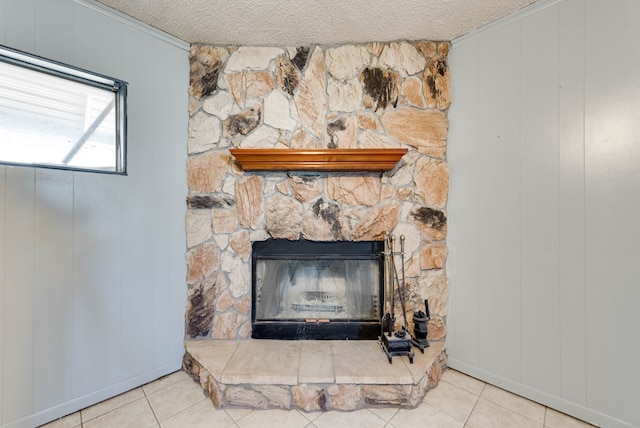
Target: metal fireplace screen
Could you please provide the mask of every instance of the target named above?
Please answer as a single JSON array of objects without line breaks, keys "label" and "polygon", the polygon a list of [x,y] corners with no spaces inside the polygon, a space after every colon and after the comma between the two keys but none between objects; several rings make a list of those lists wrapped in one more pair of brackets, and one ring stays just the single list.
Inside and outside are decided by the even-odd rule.
[{"label": "metal fireplace screen", "polygon": [[382,242],[375,241],[353,242],[317,242],[307,241],[269,240],[254,243],[252,255],[253,298],[252,313],[252,337],[267,339],[376,339],[380,333],[383,279]]}]

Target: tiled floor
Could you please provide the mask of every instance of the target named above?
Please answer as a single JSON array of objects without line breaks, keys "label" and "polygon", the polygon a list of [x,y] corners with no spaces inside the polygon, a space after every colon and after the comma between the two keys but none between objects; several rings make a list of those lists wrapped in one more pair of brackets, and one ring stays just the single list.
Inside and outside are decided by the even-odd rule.
[{"label": "tiled floor", "polygon": [[260,428],[334,428],[338,427],[395,428],[418,426],[426,428],[521,428],[569,428],[592,427],[588,424],[450,369],[443,374],[440,384],[428,393],[421,405],[414,409],[383,408],[350,412],[326,412],[306,413],[297,411],[269,410],[216,409],[195,382],[186,373],[178,372],[48,424],[46,428],[123,428],[128,427],[197,428],[203,427]]}]

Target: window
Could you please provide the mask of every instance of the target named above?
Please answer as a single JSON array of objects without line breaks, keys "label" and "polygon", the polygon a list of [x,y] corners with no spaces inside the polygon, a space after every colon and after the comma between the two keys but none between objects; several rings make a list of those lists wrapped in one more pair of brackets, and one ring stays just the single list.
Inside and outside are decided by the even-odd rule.
[{"label": "window", "polygon": [[0,46],[0,163],[108,173],[126,174],[126,101],[127,83]]}]

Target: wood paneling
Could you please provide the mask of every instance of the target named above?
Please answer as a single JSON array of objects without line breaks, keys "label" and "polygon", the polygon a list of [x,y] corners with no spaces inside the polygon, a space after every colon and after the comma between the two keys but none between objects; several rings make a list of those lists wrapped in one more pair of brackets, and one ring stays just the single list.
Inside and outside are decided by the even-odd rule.
[{"label": "wood paneling", "polygon": [[[586,249],[585,256],[586,303],[587,405],[594,406],[608,414],[616,415],[636,426],[640,426],[640,389],[637,384],[640,378],[635,367],[640,359],[640,342],[637,331],[640,321],[637,303],[640,299],[640,228],[637,223],[640,216],[640,91],[640,31],[636,20],[640,13],[640,3],[633,0],[620,0],[613,9],[604,1],[587,2],[585,9],[585,212]],[[601,67],[602,59],[606,58],[607,69]]]},{"label": "wood paneling", "polygon": [[73,269],[73,228],[74,212],[73,192],[74,174],[69,171],[45,170],[36,170],[35,193],[34,238],[34,315],[36,327],[34,331],[34,382],[33,386],[34,402],[34,411],[41,411],[73,398],[71,381],[74,367],[68,363],[73,359]]},{"label": "wood paneling", "polygon": [[[518,103],[520,88],[519,59],[520,27],[512,24],[504,27],[498,32],[492,33],[479,47],[479,81],[478,94],[479,100],[478,137],[479,141],[478,160],[480,167],[478,171],[478,239],[480,247],[478,253],[479,284],[482,290],[478,296],[480,307],[479,318],[480,328],[480,363],[505,377],[520,379],[521,373],[521,320],[519,316],[521,293],[519,285],[521,273],[520,240],[520,149],[520,107]],[[500,269],[495,265],[500,260]],[[505,324],[504,319],[512,320]],[[452,186],[451,193],[456,192]],[[483,310],[489,307],[493,310]]]},{"label": "wood paneling", "polygon": [[449,116],[451,125],[448,156],[451,172],[448,243],[450,250],[447,266],[450,282],[448,353],[450,366],[600,426],[623,427],[640,426],[637,404],[640,399],[635,366],[640,357],[640,341],[635,338],[640,316],[634,305],[640,298],[639,229],[640,203],[640,31],[633,21],[640,13],[640,3],[631,0],[621,1],[613,8],[604,0],[566,0],[543,2],[453,43],[451,58],[453,103]]},{"label": "wood paneling", "polygon": [[479,48],[476,39],[458,47],[457,55],[452,58],[450,65],[457,77],[452,88],[452,98],[457,101],[450,107],[449,116],[464,118],[465,126],[451,126],[449,136],[449,141],[463,141],[465,144],[448,144],[447,157],[456,161],[456,168],[450,169],[450,181],[456,192],[450,192],[447,207],[449,224],[455,224],[455,228],[449,228],[447,242],[449,253],[447,268],[449,276],[465,287],[449,287],[449,301],[459,314],[465,314],[447,318],[447,347],[465,356],[467,362],[476,366],[480,364],[480,346],[481,342],[479,293],[481,289],[479,282],[479,265],[478,252],[480,248],[479,203],[478,179],[480,166],[478,160],[480,148],[478,142],[479,118]]},{"label": "wood paneling", "polygon": [[524,18],[521,23],[521,65],[520,110],[521,156],[520,160],[521,178],[519,193],[521,204],[520,212],[521,302],[522,382],[538,389],[543,389],[555,395],[560,394],[560,333],[558,328],[560,317],[558,296],[560,292],[559,275],[559,158],[558,119],[559,115],[558,46],[558,7],[549,7]]},{"label": "wood paneling", "polygon": [[561,350],[560,365],[561,397],[583,406],[586,406],[586,366],[585,259],[584,148],[584,4],[583,0],[563,1],[559,6],[559,19],[562,24],[559,28],[559,102],[559,164],[559,233],[560,315],[559,326]]},{"label": "wood paneling", "polygon": [[4,324],[3,393],[3,417],[8,421],[26,417],[31,413],[33,406],[33,395],[34,333],[36,320],[34,310],[34,191],[35,185],[33,169],[6,167],[5,178],[5,200],[10,202],[5,204],[5,263]]},{"label": "wood paneling", "polygon": [[186,284],[184,220],[186,189],[186,150],[187,128],[188,46],[109,13],[93,2],[78,0],[0,0],[0,41],[11,47],[129,81],[128,116],[129,172],[127,176],[0,166],[0,368],[2,375],[0,391],[0,426],[25,427],[37,426],[140,385],[181,367]]},{"label": "wood paneling", "polygon": [[[149,143],[153,145],[152,158],[154,180],[150,190],[154,198],[153,218],[154,222],[154,257],[152,309],[154,322],[153,337],[153,367],[161,367],[165,362],[158,357],[165,355],[175,355],[181,358],[184,351],[182,343],[168,338],[184,338],[184,312],[186,304],[186,291],[185,287],[186,269],[185,257],[186,243],[184,221],[187,190],[186,171],[186,123],[188,114],[181,110],[180,120],[184,123],[183,128],[173,126],[166,129],[154,126]],[[189,65],[185,53],[177,50],[169,44],[154,40],[152,51],[154,72],[152,76],[154,88],[164,88],[160,91],[154,90],[152,99],[154,123],[176,123],[175,99],[183,99],[183,105],[187,103],[185,89],[188,85]],[[164,261],[181,259],[182,268],[178,270]],[[165,85],[176,76],[181,76],[183,85]],[[167,219],[180,222],[180,227],[167,228]],[[174,310],[177,302],[180,306],[180,311]],[[167,165],[172,168],[167,171]]]}]

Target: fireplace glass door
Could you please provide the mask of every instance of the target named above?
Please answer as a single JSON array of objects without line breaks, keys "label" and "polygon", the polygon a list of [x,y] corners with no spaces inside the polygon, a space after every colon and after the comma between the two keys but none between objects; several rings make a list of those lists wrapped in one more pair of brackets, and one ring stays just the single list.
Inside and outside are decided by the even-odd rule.
[{"label": "fireplace glass door", "polygon": [[270,240],[254,244],[253,261],[253,338],[293,339],[353,339],[374,338],[378,336],[381,314],[382,285],[381,242],[323,242]]}]

